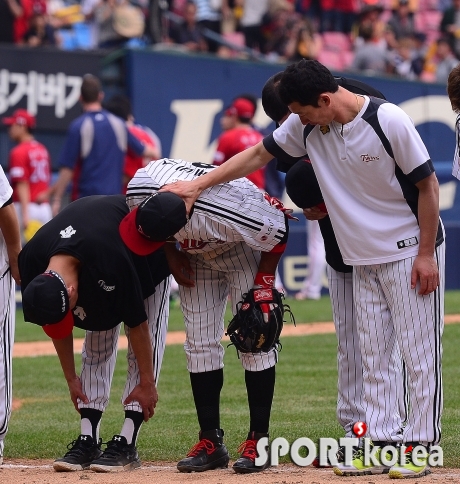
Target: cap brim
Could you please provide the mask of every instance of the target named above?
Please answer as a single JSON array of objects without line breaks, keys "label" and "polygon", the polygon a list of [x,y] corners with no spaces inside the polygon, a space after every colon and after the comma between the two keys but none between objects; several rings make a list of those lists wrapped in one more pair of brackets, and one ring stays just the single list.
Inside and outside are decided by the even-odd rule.
[{"label": "cap brim", "polygon": [[4,125],[10,125],[14,124],[15,120],[14,118],[8,117],[7,118],[3,118],[3,120],[2,121]]},{"label": "cap brim", "polygon": [[50,338],[55,339],[63,339],[71,334],[74,326],[73,311],[69,310],[64,318],[58,323],[45,325],[42,327],[44,331]]},{"label": "cap brim", "polygon": [[123,218],[119,226],[119,232],[122,239],[126,246],[133,252],[138,255],[148,255],[154,252],[160,248],[165,244],[165,241],[157,242],[159,241],[151,241],[141,235],[136,228],[136,214],[138,209],[137,207]]}]

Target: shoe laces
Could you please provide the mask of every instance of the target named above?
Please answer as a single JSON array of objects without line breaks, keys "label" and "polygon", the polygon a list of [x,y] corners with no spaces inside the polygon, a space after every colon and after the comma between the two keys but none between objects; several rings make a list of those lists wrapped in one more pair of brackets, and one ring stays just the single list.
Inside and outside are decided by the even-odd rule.
[{"label": "shoe laces", "polygon": [[213,442],[207,439],[201,439],[198,443],[194,445],[187,455],[187,457],[195,457],[200,451],[205,450],[208,455],[212,454],[215,450],[215,446]]},{"label": "shoe laces", "polygon": [[247,458],[253,461],[255,461],[255,460],[257,456],[257,451],[256,449],[258,440],[247,440],[240,444],[240,445],[237,451],[237,452],[241,454],[241,456],[239,457]]},{"label": "shoe laces", "polygon": [[404,460],[405,464],[410,464],[412,461],[412,452],[413,448],[411,444],[410,446],[405,449],[404,454]]},{"label": "shoe laces", "polygon": [[87,452],[89,448],[93,447],[93,444],[88,444],[83,440],[79,438],[81,437],[78,438],[67,445],[68,452],[65,455],[65,457],[72,456],[80,456]]},{"label": "shoe laces", "polygon": [[122,453],[125,446],[121,443],[113,439],[106,443],[107,446],[103,453],[103,457],[106,458],[116,458]]},{"label": "shoe laces", "polygon": [[355,448],[353,452],[353,457],[352,455],[353,460],[357,459],[361,459],[361,461],[364,457],[364,451],[362,447],[357,447],[359,448]]}]

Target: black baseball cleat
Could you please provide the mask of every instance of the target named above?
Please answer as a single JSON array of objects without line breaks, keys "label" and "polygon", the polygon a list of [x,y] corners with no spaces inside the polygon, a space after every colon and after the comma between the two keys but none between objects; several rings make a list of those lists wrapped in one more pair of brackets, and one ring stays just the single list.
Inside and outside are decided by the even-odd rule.
[{"label": "black baseball cleat", "polygon": [[229,454],[223,442],[223,437],[224,433],[222,429],[214,429],[209,431],[199,432],[199,441],[189,452],[186,458],[182,459],[177,465],[177,469],[181,472],[200,472],[220,468],[228,468]]},{"label": "black baseball cleat", "polygon": [[256,457],[258,457],[257,446],[259,439],[270,436],[266,433],[249,432],[247,440],[242,443],[238,449],[240,456],[233,466],[233,470],[237,473],[249,473],[260,472],[270,467],[270,455],[267,449],[268,457],[265,463],[261,466],[257,466],[255,462]]},{"label": "black baseball cleat", "polygon": [[132,470],[141,467],[141,464],[136,447],[132,444],[128,444],[126,438],[120,435],[115,435],[107,444],[107,446],[102,455],[91,463],[90,470],[97,472],[103,472],[107,473],[112,472],[116,472]]},{"label": "black baseball cleat", "polygon": [[68,452],[61,458],[54,461],[53,466],[54,470],[58,471],[79,471],[88,468],[93,461],[102,455],[101,444],[101,439],[97,445],[91,436],[87,435],[79,435],[79,437],[67,446]]}]

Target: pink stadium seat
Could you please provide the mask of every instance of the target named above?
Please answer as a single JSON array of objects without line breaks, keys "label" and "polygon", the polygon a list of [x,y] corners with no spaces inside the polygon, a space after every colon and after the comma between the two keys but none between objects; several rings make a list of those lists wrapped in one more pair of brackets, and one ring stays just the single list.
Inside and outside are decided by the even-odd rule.
[{"label": "pink stadium seat", "polygon": [[420,80],[424,82],[431,83],[436,81],[436,77],[435,73],[430,72],[426,71],[423,71],[420,76]]},{"label": "pink stadium seat", "polygon": [[440,24],[442,17],[442,13],[437,10],[425,10],[417,13],[415,18],[415,22],[417,30],[426,33],[434,31],[439,31]]},{"label": "pink stadium seat", "polygon": [[320,51],[318,57],[318,61],[323,64],[330,69],[339,71],[343,70],[345,66],[344,63],[343,53],[336,52],[324,49]]},{"label": "pink stadium seat", "polygon": [[239,32],[229,32],[223,34],[224,39],[233,44],[239,47],[244,47],[245,45],[245,38],[243,33]]},{"label": "pink stadium seat", "polygon": [[[243,33],[239,32],[229,32],[227,33],[223,33],[223,38],[234,46],[237,47],[245,47],[245,38]],[[237,49],[231,49],[231,47],[227,47],[228,51],[228,56],[231,57],[237,57],[239,53]]]},{"label": "pink stadium seat", "polygon": [[339,32],[324,32],[322,35],[323,44],[323,48],[326,50],[340,52],[347,51],[351,50],[351,42],[350,37],[343,33]]}]

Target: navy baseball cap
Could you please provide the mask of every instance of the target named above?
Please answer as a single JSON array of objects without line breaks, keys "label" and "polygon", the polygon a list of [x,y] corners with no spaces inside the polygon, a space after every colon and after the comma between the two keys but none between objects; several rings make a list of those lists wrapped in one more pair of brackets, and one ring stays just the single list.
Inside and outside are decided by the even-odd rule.
[{"label": "navy baseball cap", "polygon": [[62,339],[71,334],[74,324],[73,315],[70,307],[66,284],[60,275],[54,271],[49,270],[44,273],[37,276],[28,284],[22,295],[22,302],[24,317],[25,321],[33,323],[43,327],[44,332],[50,337],[54,339]]},{"label": "navy baseball cap", "polygon": [[122,239],[128,248],[133,252],[139,255],[147,255],[155,251],[164,245],[165,241],[178,232],[188,221],[185,203],[182,198],[175,194],[170,192],[156,193],[151,195],[147,198],[137,207],[124,217],[119,226],[119,231]]},{"label": "navy baseball cap", "polygon": [[286,192],[287,194],[294,204],[303,209],[318,206],[322,211],[327,212],[324,202],[322,193],[311,164],[308,160],[299,160],[294,165],[287,173],[285,178]]}]

